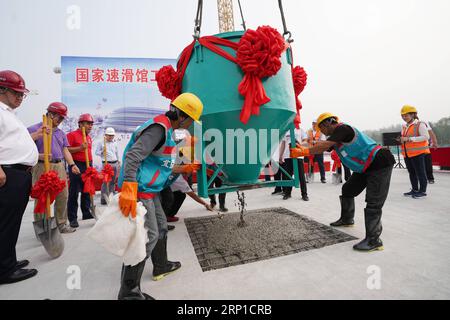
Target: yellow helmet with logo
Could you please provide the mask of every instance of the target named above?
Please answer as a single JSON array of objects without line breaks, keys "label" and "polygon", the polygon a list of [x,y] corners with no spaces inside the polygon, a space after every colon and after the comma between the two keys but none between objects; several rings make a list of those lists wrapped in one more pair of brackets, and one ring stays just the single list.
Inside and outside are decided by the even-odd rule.
[{"label": "yellow helmet with logo", "polygon": [[198,123],[203,110],[203,104],[199,98],[195,95],[191,93],[183,93],[173,100],[171,104],[186,114],[191,118]]},{"label": "yellow helmet with logo", "polygon": [[413,106],[408,105],[404,105],[401,110],[401,115],[407,114],[410,113],[417,113],[417,109]]},{"label": "yellow helmet with logo", "polygon": [[331,113],[327,112],[320,114],[316,121],[318,126],[325,120],[331,118],[335,118],[337,122],[338,120],[339,122],[339,118],[335,115]]}]

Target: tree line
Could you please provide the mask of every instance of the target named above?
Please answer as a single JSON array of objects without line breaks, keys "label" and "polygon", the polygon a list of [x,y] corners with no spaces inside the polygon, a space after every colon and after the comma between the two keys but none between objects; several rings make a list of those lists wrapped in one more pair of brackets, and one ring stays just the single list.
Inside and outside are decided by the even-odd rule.
[{"label": "tree line", "polygon": [[[450,146],[450,117],[445,117],[447,118],[443,118],[436,122],[429,122],[431,127],[437,138],[438,143],[440,147],[446,146]],[[383,128],[376,130],[369,130],[363,131],[378,143],[383,144],[382,134],[386,132],[400,132],[402,128],[402,124],[398,124]]]}]

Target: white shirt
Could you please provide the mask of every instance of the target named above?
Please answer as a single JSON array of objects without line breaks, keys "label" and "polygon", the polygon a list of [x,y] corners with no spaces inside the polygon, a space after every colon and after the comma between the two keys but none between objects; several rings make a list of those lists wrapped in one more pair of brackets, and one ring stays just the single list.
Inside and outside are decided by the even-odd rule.
[{"label": "white shirt", "polygon": [[[430,138],[428,130],[431,130],[431,127],[427,127],[430,125],[425,122],[421,121],[420,121],[419,130],[419,136],[415,137],[411,137],[411,141],[413,142],[417,142],[428,141]],[[419,120],[415,119],[410,125],[406,124],[403,124],[403,132],[407,132],[408,131],[404,128],[409,128],[409,127],[418,123],[419,121]]]},{"label": "white shirt", "polygon": [[[285,136],[282,141],[285,145],[283,156],[283,160],[284,159],[290,158],[290,147],[291,149],[290,142],[291,144],[290,130],[288,130]],[[296,129],[294,130],[295,134],[295,138],[297,142],[301,144],[303,140],[307,138],[307,134],[300,128],[301,129]]]},{"label": "white shirt", "polygon": [[36,145],[24,124],[18,119],[13,109],[1,102],[0,103],[0,165],[21,164],[30,166],[34,166],[38,161],[39,153]]},{"label": "white shirt", "polygon": [[170,188],[172,192],[179,191],[180,191],[183,193],[187,193],[193,191],[190,187],[186,180],[184,179],[182,175],[181,175],[171,184]]},{"label": "white shirt", "polygon": [[[110,142],[106,141],[106,155],[107,161],[111,162],[119,160],[119,156],[117,144],[114,141]],[[104,144],[101,140],[97,145],[96,149],[95,154],[101,157],[102,161],[103,163],[104,161],[104,152],[103,148]]]}]

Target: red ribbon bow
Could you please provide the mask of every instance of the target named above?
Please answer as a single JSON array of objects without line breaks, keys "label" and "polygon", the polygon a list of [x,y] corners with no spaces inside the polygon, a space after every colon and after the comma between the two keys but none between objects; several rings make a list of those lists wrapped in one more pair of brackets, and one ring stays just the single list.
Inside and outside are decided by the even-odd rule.
[{"label": "red ribbon bow", "polygon": [[245,96],[245,101],[241,112],[240,119],[246,125],[251,115],[259,115],[259,109],[262,104],[268,103],[270,99],[266,94],[264,87],[262,83],[262,78],[269,77],[275,75],[281,67],[281,62],[280,58],[282,53],[286,48],[285,41],[279,32],[274,28],[267,26],[263,26],[253,30],[247,30],[239,42],[236,58],[237,63],[245,74],[243,79],[239,85],[238,89],[241,95]]},{"label": "red ribbon bow", "polygon": [[[253,30],[247,30],[238,43],[212,36],[206,36],[198,39],[199,43],[213,52],[239,65],[244,73],[244,77],[238,87],[238,91],[246,98],[241,112],[240,119],[246,125],[251,115],[259,115],[261,105],[269,102],[270,98],[266,94],[264,87],[261,79],[275,75],[281,67],[281,54],[287,49],[288,45],[277,30],[269,26],[263,26]],[[182,81],[196,42],[195,39],[191,44],[186,47],[181,54],[177,64],[177,71],[174,70],[172,66],[163,66],[156,74],[156,80],[160,91],[163,96],[172,100],[182,91]],[[230,54],[219,46],[224,46],[236,50],[236,57]]]},{"label": "red ribbon bow", "polygon": [[167,98],[171,100],[175,99],[179,95],[181,91],[181,86],[182,80],[179,73],[174,70],[173,66],[169,65],[164,66],[156,72],[155,77],[158,87],[162,95]]},{"label": "red ribbon bow", "polygon": [[103,177],[103,182],[106,183],[110,182],[112,179],[114,175],[114,171],[113,167],[109,164],[105,164],[103,168],[101,174]]},{"label": "red ribbon bow", "polygon": [[32,198],[37,199],[37,203],[33,212],[42,214],[45,213],[46,205],[47,193],[50,197],[50,203],[53,203],[59,193],[65,188],[66,182],[65,180],[60,179],[56,171],[50,171],[41,175],[39,179],[32,188],[31,195]]},{"label": "red ribbon bow", "polygon": [[302,106],[301,102],[298,97],[299,95],[304,89],[307,83],[307,75],[305,71],[302,67],[298,66],[294,67],[296,68],[292,68],[292,73],[294,88],[294,90],[296,98],[296,108],[297,114],[294,120],[294,124],[298,130],[300,123],[300,117],[299,112],[302,108]]},{"label": "red ribbon bow", "polygon": [[94,195],[95,193],[95,182],[103,179],[103,175],[99,174],[95,167],[89,167],[82,175],[81,177],[84,184],[83,192],[85,193],[89,193],[90,195]]}]

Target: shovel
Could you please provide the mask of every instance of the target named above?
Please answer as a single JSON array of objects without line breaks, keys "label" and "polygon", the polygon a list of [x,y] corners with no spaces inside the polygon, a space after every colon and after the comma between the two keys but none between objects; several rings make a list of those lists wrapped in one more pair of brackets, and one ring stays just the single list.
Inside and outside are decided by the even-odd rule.
[{"label": "shovel", "polygon": [[[63,253],[64,247],[64,242],[57,225],[55,218],[51,216],[51,210],[50,195],[47,193],[46,204],[46,211],[41,220],[34,221],[33,226],[36,234],[51,258],[57,258]],[[51,118],[47,123],[47,118],[44,114],[43,118],[44,130],[43,142],[44,146],[44,165],[46,174],[50,170],[49,155],[51,152],[52,128],[52,122]],[[50,129],[50,133],[48,134],[46,129],[47,125]]]},{"label": "shovel", "polygon": [[[103,195],[103,197],[109,207],[109,205],[112,200],[112,194],[110,194],[109,185],[111,183],[107,182],[105,183],[106,187],[106,194]],[[106,141],[106,137],[104,137],[103,156],[104,154],[104,166],[108,165],[107,164],[107,156]]]},{"label": "shovel", "polygon": [[[94,196],[92,195],[90,195],[90,199],[91,209],[90,211],[91,215],[96,219],[94,220],[98,220],[98,218],[96,214],[96,208],[94,202]],[[86,168],[89,168],[90,166],[88,154],[88,148],[85,149]],[[83,126],[82,128],[83,142],[86,143],[87,141],[85,128]]]}]

